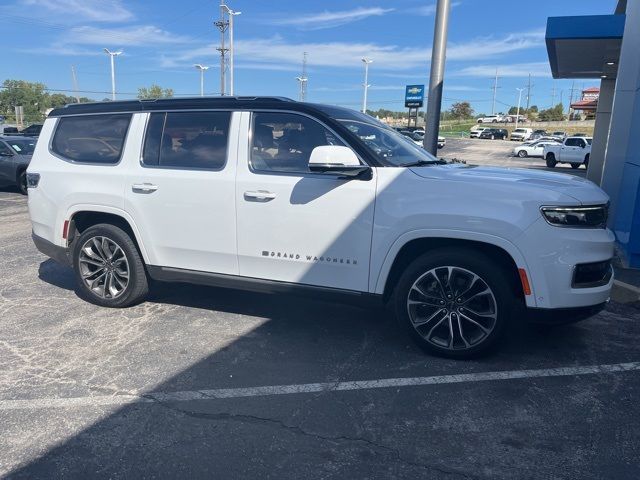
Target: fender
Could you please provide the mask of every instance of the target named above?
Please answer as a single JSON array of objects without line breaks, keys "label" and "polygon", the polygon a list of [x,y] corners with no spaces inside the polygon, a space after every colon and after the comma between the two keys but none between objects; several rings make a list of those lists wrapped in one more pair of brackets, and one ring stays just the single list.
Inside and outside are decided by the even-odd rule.
[{"label": "fender", "polygon": [[[526,260],[518,248],[511,242],[501,237],[488,234],[462,230],[432,229],[420,229],[407,232],[399,236],[389,248],[376,274],[373,264],[370,276],[370,289],[376,294],[383,294],[385,285],[396,256],[407,243],[413,240],[425,238],[448,238],[464,240],[470,240],[493,245],[503,249],[509,254],[518,268],[524,268],[529,274],[529,269]],[[532,295],[525,296],[526,305],[529,307],[536,307],[536,302],[535,287],[530,279]]]},{"label": "fender", "polygon": [[130,226],[133,232],[145,264],[149,264],[149,257],[141,238],[141,236],[138,228],[132,217],[124,210],[114,207],[102,205],[88,204],[75,204],[70,206],[69,206],[65,214],[64,218],[57,222],[55,226],[55,238],[57,239],[56,243],[66,247],[66,245],[62,244],[62,229],[65,220],[69,220],[77,213],[83,211],[91,211],[112,214],[123,218]]}]

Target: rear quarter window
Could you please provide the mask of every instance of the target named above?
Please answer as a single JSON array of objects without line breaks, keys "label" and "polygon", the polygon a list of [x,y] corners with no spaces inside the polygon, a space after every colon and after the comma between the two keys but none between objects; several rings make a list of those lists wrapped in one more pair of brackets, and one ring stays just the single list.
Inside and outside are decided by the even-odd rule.
[{"label": "rear quarter window", "polygon": [[51,145],[51,151],[64,159],[80,163],[99,164],[117,164],[120,160],[127,132],[131,119],[131,113],[124,114],[84,115],[60,118],[57,125]]}]

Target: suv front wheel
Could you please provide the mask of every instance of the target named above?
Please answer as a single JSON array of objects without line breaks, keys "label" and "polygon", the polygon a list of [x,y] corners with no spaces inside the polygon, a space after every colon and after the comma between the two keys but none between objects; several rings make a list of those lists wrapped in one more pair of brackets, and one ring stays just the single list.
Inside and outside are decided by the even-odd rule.
[{"label": "suv front wheel", "polygon": [[430,353],[451,358],[470,358],[489,351],[496,344],[503,332],[506,322],[514,308],[515,297],[510,288],[506,273],[489,258],[472,250],[447,248],[425,254],[414,260],[400,277],[395,294],[395,310],[400,323],[419,346]]},{"label": "suv front wheel", "polygon": [[125,231],[111,224],[98,224],[87,229],[75,240],[72,248],[73,264],[76,278],[77,292],[81,298],[98,305],[106,307],[119,308],[133,305],[143,300],[148,292],[148,283],[143,261],[134,242]]}]

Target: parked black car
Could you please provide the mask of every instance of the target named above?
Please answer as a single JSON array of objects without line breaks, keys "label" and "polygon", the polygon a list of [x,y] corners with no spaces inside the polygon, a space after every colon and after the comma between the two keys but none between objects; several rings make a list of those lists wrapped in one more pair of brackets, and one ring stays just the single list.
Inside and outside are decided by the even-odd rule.
[{"label": "parked black car", "polygon": [[37,139],[36,138],[20,136],[0,136],[0,186],[17,186],[22,194],[27,194],[26,175],[26,170],[29,163],[35,147]]},{"label": "parked black car", "polygon": [[508,131],[505,129],[489,128],[484,130],[480,133],[479,138],[484,139],[490,139],[492,140],[497,139],[501,139],[503,140],[508,138]]},{"label": "parked black car", "polygon": [[19,132],[21,136],[22,135],[32,137],[38,137],[42,129],[43,125],[41,124],[32,124],[25,128]]}]

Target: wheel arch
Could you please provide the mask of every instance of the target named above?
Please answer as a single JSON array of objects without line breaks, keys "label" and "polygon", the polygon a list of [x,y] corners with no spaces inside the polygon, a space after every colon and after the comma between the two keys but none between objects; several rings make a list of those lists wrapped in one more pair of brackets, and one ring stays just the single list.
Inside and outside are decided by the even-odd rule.
[{"label": "wheel arch", "polygon": [[145,264],[149,264],[149,258],[140,237],[139,231],[132,218],[125,212],[121,210],[108,207],[94,206],[78,206],[67,214],[66,218],[69,222],[67,240],[68,246],[72,243],[75,236],[80,234],[85,230],[90,227],[97,224],[104,223],[117,226],[129,234],[134,242],[144,260]]},{"label": "wheel arch", "polygon": [[472,249],[480,252],[492,258],[508,272],[512,281],[510,282],[516,296],[530,307],[535,306],[535,296],[531,284],[532,295],[524,295],[518,269],[523,268],[529,272],[524,258],[518,249],[511,242],[495,236],[462,232],[439,233],[404,235],[391,247],[381,267],[375,287],[375,293],[382,294],[385,301],[391,297],[396,283],[402,272],[414,259],[428,251],[446,247],[456,247]]}]

